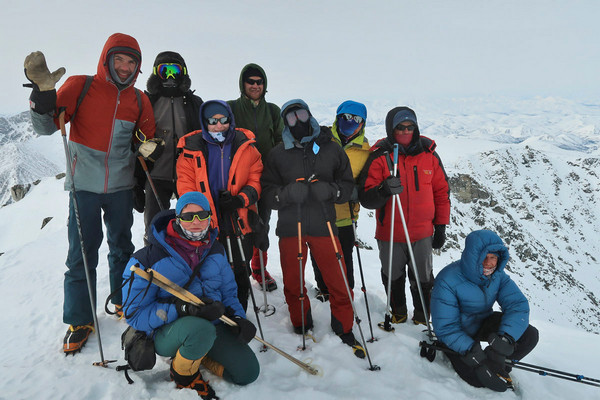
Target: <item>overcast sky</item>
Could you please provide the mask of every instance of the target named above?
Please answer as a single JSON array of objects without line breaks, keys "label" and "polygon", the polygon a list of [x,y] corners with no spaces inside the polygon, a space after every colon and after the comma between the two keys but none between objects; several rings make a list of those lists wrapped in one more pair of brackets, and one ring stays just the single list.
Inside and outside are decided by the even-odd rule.
[{"label": "overcast sky", "polygon": [[523,98],[550,96],[594,100],[600,98],[599,64],[600,2],[593,0],[515,0],[497,1],[437,0],[359,1],[355,0],[249,1],[230,0],[124,1],[120,2],[36,0],[21,2],[2,0],[2,23],[0,27],[0,53],[3,69],[0,114],[10,114],[26,110],[29,91],[24,88],[23,60],[31,51],[40,50],[45,53],[51,70],[65,65],[68,75],[95,73],[101,50],[108,36],[116,31],[130,34],[138,39],[143,54],[142,73],[136,86],[144,89],[155,55],[162,50],[179,51],[186,60],[194,89],[206,100],[214,98],[229,99],[237,97],[239,72],[246,63],[255,62],[265,67],[269,80],[269,100],[280,104],[289,99],[299,97],[311,101],[339,103],[348,98],[366,102],[381,100],[407,103],[415,99],[484,96],[505,96]]}]

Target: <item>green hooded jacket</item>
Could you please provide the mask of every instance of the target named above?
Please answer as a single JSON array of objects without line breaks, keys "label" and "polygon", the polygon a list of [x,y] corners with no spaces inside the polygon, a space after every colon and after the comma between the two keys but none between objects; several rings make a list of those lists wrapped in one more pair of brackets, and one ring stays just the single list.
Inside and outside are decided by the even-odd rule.
[{"label": "green hooded jacket", "polygon": [[[236,127],[248,129],[254,133],[256,138],[256,146],[264,160],[269,152],[274,146],[282,141],[283,120],[280,115],[280,108],[275,104],[266,102],[264,97],[267,91],[267,77],[261,66],[251,63],[245,66],[240,73],[239,84],[241,94],[239,98],[235,100],[230,100],[227,102],[233,111]],[[243,76],[245,71],[250,68],[255,68],[262,72],[264,79],[264,89],[263,96],[257,104],[256,104],[244,94],[244,87]]]}]

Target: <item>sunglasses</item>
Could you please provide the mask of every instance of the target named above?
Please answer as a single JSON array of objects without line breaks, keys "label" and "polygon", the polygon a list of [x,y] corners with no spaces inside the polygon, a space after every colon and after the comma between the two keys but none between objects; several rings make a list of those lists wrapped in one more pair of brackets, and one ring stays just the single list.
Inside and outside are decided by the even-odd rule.
[{"label": "sunglasses", "polygon": [[309,112],[305,109],[297,109],[286,114],[286,120],[287,122],[289,127],[294,127],[296,124],[299,119],[303,123],[308,121],[310,116]]},{"label": "sunglasses", "polygon": [[255,79],[247,78],[245,81],[247,84],[252,85],[256,84],[257,85],[263,85],[264,81],[263,79]]},{"label": "sunglasses", "polygon": [[176,217],[181,221],[190,223],[194,221],[194,218],[197,218],[199,222],[209,219],[212,214],[211,211],[203,210],[201,210],[202,211],[180,213],[182,214]]},{"label": "sunglasses", "polygon": [[346,121],[350,121],[353,120],[357,123],[359,124],[363,122],[364,119],[362,117],[355,115],[347,113],[345,113],[341,115]]},{"label": "sunglasses", "polygon": [[405,130],[406,130],[409,132],[413,132],[416,128],[417,127],[413,124],[408,126],[399,124],[393,129],[401,132]]},{"label": "sunglasses", "polygon": [[212,118],[207,118],[207,123],[210,125],[215,125],[220,122],[222,125],[229,124],[231,119],[230,117],[213,118],[211,117]]},{"label": "sunglasses", "polygon": [[176,63],[162,63],[155,67],[154,72],[157,76],[158,75],[161,79],[166,80],[169,78],[177,79],[183,74],[185,74],[185,69],[180,64]]}]

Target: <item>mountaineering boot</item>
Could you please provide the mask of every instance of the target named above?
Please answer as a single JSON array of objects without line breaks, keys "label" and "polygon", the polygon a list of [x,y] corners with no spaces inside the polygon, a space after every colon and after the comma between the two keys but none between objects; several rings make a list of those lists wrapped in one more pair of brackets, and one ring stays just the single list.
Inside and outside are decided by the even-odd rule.
[{"label": "mountaineering boot", "polygon": [[204,380],[199,370],[195,374],[191,375],[179,375],[173,368],[172,364],[170,370],[170,375],[171,379],[175,382],[178,389],[187,388],[191,389],[196,391],[201,398],[205,400],[215,399],[219,399],[213,389],[209,384],[209,382]]},{"label": "mountaineering boot", "polygon": [[340,335],[339,336],[343,343],[351,347],[355,356],[359,358],[364,359],[366,355],[364,348],[362,346],[355,338],[352,331]]},{"label": "mountaineering boot", "polygon": [[316,293],[315,297],[316,299],[322,302],[326,302],[329,301],[329,293],[321,290],[322,289],[316,288],[317,295]]},{"label": "mountaineering boot", "polygon": [[[264,271],[265,277],[265,285],[266,291],[270,292],[276,290],[277,286],[276,281],[272,277],[267,270]],[[260,289],[262,290],[263,286],[262,285],[262,278],[261,271],[259,268],[258,270],[254,269],[252,271],[252,276],[259,284]]]},{"label": "mountaineering boot", "polygon": [[95,330],[93,323],[85,325],[80,325],[78,326],[70,325],[64,338],[63,345],[63,350],[65,355],[78,353],[86,343],[90,334]]}]

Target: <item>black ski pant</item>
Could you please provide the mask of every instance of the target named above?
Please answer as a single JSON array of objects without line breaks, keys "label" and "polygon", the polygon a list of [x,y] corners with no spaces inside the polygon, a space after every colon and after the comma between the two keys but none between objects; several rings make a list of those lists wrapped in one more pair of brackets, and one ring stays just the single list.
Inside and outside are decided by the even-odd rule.
[{"label": "black ski pant", "polygon": [[[145,230],[144,241],[145,245],[149,244],[147,240],[150,232],[150,225],[155,215],[160,211],[160,207],[156,199],[149,181],[146,181],[145,186],[145,203],[144,216]],[[170,208],[170,201],[173,194],[177,194],[175,182],[167,180],[152,179],[161,203],[165,210]]]},{"label": "black ski pant", "polygon": [[[537,329],[530,324],[521,337],[515,342],[515,350],[509,359],[520,360],[532,351],[538,343],[539,337],[539,333]],[[476,368],[467,366],[462,360],[462,355],[453,353],[445,353],[451,362],[454,369],[463,380],[475,387],[484,387],[477,377],[475,373]],[[482,325],[474,337],[476,341],[487,341],[490,334],[498,331],[503,316],[503,312],[494,312],[494,313],[484,320],[483,319]],[[510,372],[510,367],[507,367],[507,372]]]},{"label": "black ski pant", "polygon": [[[250,274],[250,269],[248,264],[252,256],[253,250],[253,233],[247,234],[241,239],[244,256],[246,263],[243,262],[236,236],[232,235],[228,237],[225,229],[219,235],[218,239],[225,248],[228,258],[233,267],[233,271],[238,288],[238,298],[244,310],[247,312],[249,292],[251,290],[249,278]],[[229,259],[231,253],[233,260]],[[224,227],[220,225],[220,230]]]},{"label": "black ski pant", "polygon": [[[350,289],[354,289],[354,284],[355,284],[353,272],[353,257],[352,257],[355,239],[353,226],[349,225],[350,226],[338,227],[338,237],[341,244],[341,248],[346,268],[346,275]],[[328,294],[329,291],[324,281],[320,270],[316,261],[311,251],[310,256],[318,289],[323,293]]]}]

